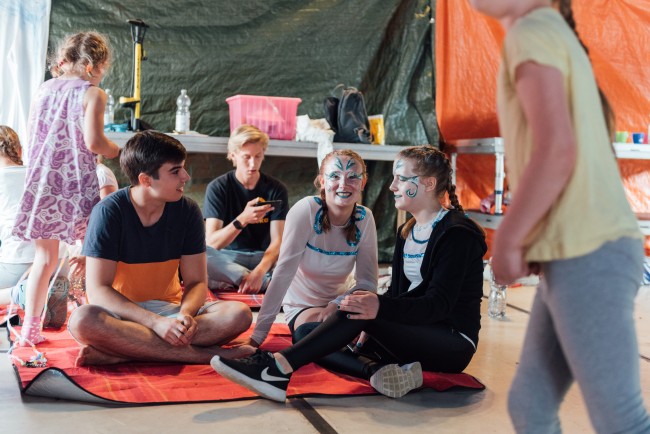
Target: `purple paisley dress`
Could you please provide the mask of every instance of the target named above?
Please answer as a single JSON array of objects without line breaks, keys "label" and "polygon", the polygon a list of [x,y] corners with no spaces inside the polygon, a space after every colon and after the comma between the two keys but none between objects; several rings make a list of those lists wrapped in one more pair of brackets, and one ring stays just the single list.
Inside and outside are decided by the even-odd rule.
[{"label": "purple paisley dress", "polygon": [[87,149],[83,136],[84,115],[83,100],[90,83],[80,79],[69,80],[51,79],[40,87],[30,113],[29,134],[26,151],[28,169],[26,174],[25,187],[12,233],[22,240],[45,239],[55,239],[72,244],[77,240],[83,240],[91,209],[99,201],[99,190],[96,168],[95,155]]}]

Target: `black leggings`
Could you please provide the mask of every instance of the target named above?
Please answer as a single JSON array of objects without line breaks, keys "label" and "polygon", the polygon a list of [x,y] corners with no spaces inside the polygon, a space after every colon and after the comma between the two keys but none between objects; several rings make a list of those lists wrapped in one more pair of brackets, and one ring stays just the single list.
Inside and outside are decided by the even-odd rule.
[{"label": "black leggings", "polygon": [[[280,352],[295,370],[311,362],[317,362],[328,369],[366,379],[380,366],[391,363],[403,364],[418,361],[422,364],[423,369],[430,371],[456,373],[462,372],[469,363],[475,351],[471,343],[448,325],[443,324],[421,325],[410,325],[376,319],[372,320],[355,320],[346,318],[347,312],[338,311],[322,323],[309,323],[301,325],[294,333],[295,344]],[[363,357],[359,357],[345,348],[362,330],[372,337],[362,348]]]}]

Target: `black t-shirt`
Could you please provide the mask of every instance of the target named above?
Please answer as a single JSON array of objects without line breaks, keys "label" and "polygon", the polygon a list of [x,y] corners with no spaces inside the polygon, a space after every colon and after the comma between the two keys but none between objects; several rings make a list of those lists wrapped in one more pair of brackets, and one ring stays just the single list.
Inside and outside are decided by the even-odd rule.
[{"label": "black t-shirt", "polygon": [[225,249],[245,251],[263,251],[267,249],[270,243],[270,222],[274,220],[285,220],[288,209],[288,193],[286,188],[281,182],[270,176],[260,173],[260,179],[253,190],[248,190],[235,178],[235,169],[217,178],[208,184],[206,191],[203,212],[204,218],[215,218],[223,221],[224,226],[233,221],[244,209],[250,200],[259,197],[265,200],[282,200],[282,205],[277,207],[259,223],[247,225],[230,245]]}]

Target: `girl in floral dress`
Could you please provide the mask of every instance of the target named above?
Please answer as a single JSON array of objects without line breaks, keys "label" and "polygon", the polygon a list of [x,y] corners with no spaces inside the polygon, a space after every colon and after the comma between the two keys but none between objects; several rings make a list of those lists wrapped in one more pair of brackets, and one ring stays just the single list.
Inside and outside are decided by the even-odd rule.
[{"label": "girl in floral dress", "polygon": [[28,167],[24,191],[12,233],[22,240],[33,240],[36,250],[32,271],[29,276],[26,290],[25,313],[20,342],[36,344],[44,340],[41,334],[41,316],[47,295],[50,277],[57,268],[59,242],[73,243],[83,239],[90,211],[100,198],[96,170],[96,153],[115,159],[120,149],[103,134],[103,117],[107,96],[98,86],[110,64],[110,48],[105,38],[96,32],[83,32],[65,38],[57,51],[55,61],[51,68],[54,78],[41,85],[30,112],[28,141],[26,146]]}]

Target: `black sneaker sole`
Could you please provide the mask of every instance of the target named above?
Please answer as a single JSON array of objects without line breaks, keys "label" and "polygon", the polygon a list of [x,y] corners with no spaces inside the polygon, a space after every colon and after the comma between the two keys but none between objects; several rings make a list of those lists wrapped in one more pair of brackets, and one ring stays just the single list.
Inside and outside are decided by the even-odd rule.
[{"label": "black sneaker sole", "polygon": [[271,400],[283,403],[286,401],[286,390],[276,387],[271,384],[264,381],[254,379],[245,375],[221,362],[220,357],[215,355],[210,362],[211,367],[222,376],[256,393],[261,396]]}]

